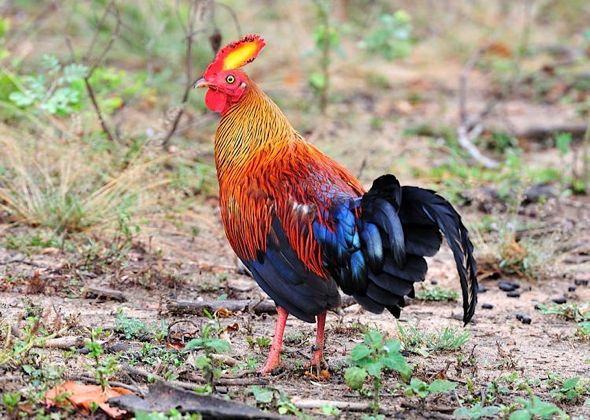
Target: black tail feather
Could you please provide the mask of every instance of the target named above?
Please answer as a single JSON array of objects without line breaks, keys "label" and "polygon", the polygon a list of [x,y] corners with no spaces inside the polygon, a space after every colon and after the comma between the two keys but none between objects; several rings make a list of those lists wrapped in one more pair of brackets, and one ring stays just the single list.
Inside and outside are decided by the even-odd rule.
[{"label": "black tail feather", "polygon": [[[369,226],[372,231],[361,232],[363,253],[371,261],[366,293],[355,293],[356,300],[370,312],[381,313],[385,307],[395,316],[399,318],[400,308],[404,306],[404,296],[414,296],[413,283],[424,280],[428,268],[423,256],[431,256],[437,253],[442,242],[442,232],[453,253],[461,283],[464,313],[463,319],[466,324],[473,316],[477,300],[476,262],[473,256],[473,246],[460,216],[448,201],[432,191],[414,187],[401,187],[394,175],[386,175],[375,180],[371,189],[362,199],[362,222],[359,229]],[[363,232],[367,238],[363,238]]]},{"label": "black tail feather", "polygon": [[463,320],[466,324],[471,319],[474,313],[477,301],[477,290],[478,286],[476,274],[477,270],[473,252],[473,246],[469,238],[467,230],[463,224],[460,216],[448,201],[432,191],[415,187],[403,186],[402,191],[402,207],[400,211],[400,217],[401,221],[422,217],[423,224],[434,226],[441,230],[453,254],[460,279],[462,291],[464,315]]}]

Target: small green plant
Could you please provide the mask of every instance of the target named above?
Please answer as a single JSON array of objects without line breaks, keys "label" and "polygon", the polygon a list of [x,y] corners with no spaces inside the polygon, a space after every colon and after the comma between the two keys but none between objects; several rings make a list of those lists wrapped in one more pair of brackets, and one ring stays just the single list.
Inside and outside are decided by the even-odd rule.
[{"label": "small green plant", "polygon": [[162,321],[158,324],[152,323],[153,324],[148,324],[139,319],[126,316],[122,310],[118,310],[116,316],[115,327],[115,331],[121,333],[127,340],[153,338],[157,341],[162,341],[167,334],[168,326],[166,322]]},{"label": "small green plant", "polygon": [[587,380],[580,377],[573,377],[561,381],[561,384],[555,389],[550,392],[552,398],[559,402],[566,402],[572,404],[576,404],[585,396],[590,396],[590,380]]},{"label": "small green plant", "polygon": [[432,352],[447,352],[459,350],[470,339],[470,333],[466,330],[462,331],[450,327],[446,327],[440,331],[430,333],[420,330],[417,326],[411,325],[404,327],[399,321],[397,324],[398,328],[399,338],[404,349],[408,351],[423,355],[427,355]]},{"label": "small green plant", "polygon": [[323,415],[325,416],[329,416],[339,418],[341,414],[341,410],[330,404],[326,403],[321,405],[320,409]]},{"label": "small green plant", "polygon": [[421,401],[431,395],[436,395],[449,392],[455,390],[457,384],[447,380],[437,379],[429,384],[415,377],[413,377],[408,385],[406,385],[404,392],[407,396],[417,396]]},{"label": "small green plant", "polygon": [[118,361],[114,356],[110,356],[103,358],[102,357],[104,353],[104,349],[101,343],[97,341],[99,337],[103,335],[103,331],[101,327],[90,330],[90,340],[86,342],[85,347],[89,352],[89,356],[94,360],[94,364],[93,368],[95,377],[103,389],[108,386],[109,378],[118,371]]},{"label": "small green plant", "polygon": [[41,110],[57,116],[67,116],[80,110],[81,104],[85,89],[84,79],[89,71],[86,66],[78,64],[71,64],[63,66],[55,56],[45,54],[42,58],[42,66],[45,73],[23,76],[19,80],[15,80],[20,88],[9,95],[9,99],[17,106],[23,109]]},{"label": "small green plant", "polygon": [[120,309],[117,313],[116,318],[115,331],[122,333],[127,340],[138,338],[143,335],[148,334],[149,330],[148,325],[144,322],[138,319],[127,317]]},{"label": "small green plant", "polygon": [[[345,380],[347,385],[352,389],[357,391],[362,395],[368,395],[373,397],[371,407],[374,414],[378,413],[379,409],[379,398],[382,385],[382,378],[383,372],[390,371],[395,371],[401,374],[402,378],[409,379],[412,370],[405,359],[400,352],[400,342],[396,340],[390,339],[386,340],[380,332],[376,330],[369,330],[364,337],[363,343],[356,346],[352,349],[350,356],[350,367],[345,370]],[[370,377],[372,384],[372,389],[365,388],[365,384]]]},{"label": "small green plant", "polygon": [[431,301],[456,301],[459,295],[458,292],[451,290],[444,289],[439,286],[433,286],[435,287],[422,288],[416,292],[416,299],[420,300]]},{"label": "small green plant", "polygon": [[246,336],[246,340],[248,344],[251,348],[259,347],[260,350],[263,351],[268,348],[269,348],[272,342],[272,340],[270,337],[264,336],[257,337],[255,338],[251,336]]},{"label": "small green plant", "polygon": [[579,322],[577,325],[576,336],[584,340],[586,340],[590,338],[590,321],[586,321],[582,322]]},{"label": "small green plant", "polygon": [[165,413],[155,412],[145,412],[139,411],[135,413],[135,419],[138,420],[201,420],[202,418],[201,414],[197,413],[182,413],[174,408]]},{"label": "small green plant", "polygon": [[576,303],[566,303],[561,305],[554,304],[550,305],[540,304],[536,305],[536,309],[543,314],[548,314],[557,315],[567,320],[572,320],[578,322],[590,321],[590,305],[586,304],[579,305]]},{"label": "small green plant", "polygon": [[529,420],[534,418],[545,419],[551,419],[557,416],[560,418],[566,418],[565,413],[557,406],[551,403],[545,402],[535,395],[530,395],[529,399],[527,399],[520,397],[516,399],[519,408],[510,415],[510,420]]},{"label": "small green plant", "polygon": [[497,406],[483,406],[479,403],[469,407],[461,407],[456,409],[453,414],[457,418],[461,419],[465,418],[475,420],[482,418],[491,417],[495,417],[499,412],[501,408]]},{"label": "small green plant", "polygon": [[370,53],[380,55],[390,61],[406,57],[410,54],[412,45],[411,39],[412,25],[410,15],[403,10],[399,10],[392,14],[384,14],[379,17],[377,25],[365,38],[359,45]]},{"label": "small green plant", "polygon": [[300,411],[291,400],[290,396],[279,388],[264,387],[258,386],[253,386],[249,388],[249,392],[253,395],[258,405],[267,408],[273,406],[273,403],[280,415],[294,415],[299,417],[303,414]]},{"label": "small green plant", "polygon": [[18,392],[6,392],[2,394],[2,402],[6,409],[9,414],[13,413],[17,408],[21,400],[22,395]]},{"label": "small green plant", "polygon": [[222,372],[218,362],[213,358],[213,354],[229,352],[232,349],[228,341],[214,337],[217,331],[216,326],[209,324],[205,324],[201,332],[201,337],[189,341],[186,345],[183,351],[188,352],[199,349],[204,352],[196,356],[194,363],[196,368],[201,371],[207,383],[196,390],[198,393],[208,394],[214,391],[215,387],[215,381],[221,376]]},{"label": "small green plant", "polygon": [[318,53],[320,57],[319,62],[319,70],[311,73],[308,80],[309,84],[319,101],[320,112],[324,114],[327,108],[329,96],[330,80],[330,65],[332,58],[332,50],[339,48],[340,42],[340,36],[336,28],[332,26],[330,21],[331,13],[331,2],[326,0],[314,0],[318,23],[314,32],[315,47],[314,52]]}]

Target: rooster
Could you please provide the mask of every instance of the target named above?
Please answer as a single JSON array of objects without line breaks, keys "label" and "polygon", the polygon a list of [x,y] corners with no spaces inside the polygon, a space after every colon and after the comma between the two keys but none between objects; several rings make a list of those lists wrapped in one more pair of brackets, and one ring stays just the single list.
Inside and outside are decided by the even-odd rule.
[{"label": "rooster", "polygon": [[338,307],[340,302],[339,290],[353,297],[364,308],[373,313],[382,313],[385,309],[398,318],[406,296],[414,297],[414,283],[424,281],[427,270],[426,257],[435,255],[440,250],[443,234],[453,253],[462,289],[463,320],[466,324],[473,316],[477,300],[476,262],[473,256],[473,246],[460,216],[449,202],[433,191],[411,186],[401,186],[394,175],[384,175],[376,179],[368,192],[350,172],[303,138],[292,126],[276,104],[240,69],[255,59],[266,43],[260,35],[248,35],[221,49],[200,79],[195,82],[195,87],[206,88],[205,103],[209,109],[222,114],[215,138],[215,160],[219,184],[219,202],[224,229],[231,246],[260,286],[276,302],[278,317],[268,359],[260,372],[266,375],[279,366],[284,329],[289,313],[304,321],[317,324],[315,345],[309,366],[319,367],[323,361],[325,323],[327,310]]}]

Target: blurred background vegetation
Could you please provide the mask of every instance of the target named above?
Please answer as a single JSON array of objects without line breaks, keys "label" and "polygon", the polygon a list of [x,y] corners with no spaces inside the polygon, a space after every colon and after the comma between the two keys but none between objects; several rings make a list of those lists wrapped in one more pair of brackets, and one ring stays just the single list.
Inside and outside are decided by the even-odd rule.
[{"label": "blurred background vegetation", "polygon": [[383,172],[394,172],[407,184],[416,183],[438,189],[456,204],[470,207],[468,222],[480,242],[479,255],[495,269],[535,277],[573,246],[567,240],[581,219],[558,208],[563,199],[575,209],[587,207],[590,188],[588,120],[590,113],[590,4],[583,0],[412,1],[336,0],[271,1],[267,0],[146,0],[142,1],[4,0],[0,5],[0,228],[3,247],[29,251],[49,247],[71,252],[124,243],[138,237],[153,237],[165,244],[170,231],[194,238],[201,235],[205,217],[215,218],[216,181],[212,155],[212,138],[218,119],[204,108],[202,93],[189,89],[221,46],[247,33],[260,33],[267,39],[267,48],[247,71],[275,100],[300,131],[359,176],[366,185]]}]

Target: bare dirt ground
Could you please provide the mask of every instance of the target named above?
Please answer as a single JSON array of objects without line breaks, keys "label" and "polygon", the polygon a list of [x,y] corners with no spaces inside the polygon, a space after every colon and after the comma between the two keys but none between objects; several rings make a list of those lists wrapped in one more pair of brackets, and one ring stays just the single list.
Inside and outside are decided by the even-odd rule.
[{"label": "bare dirt ground", "polygon": [[[123,268],[115,270],[108,264],[104,273],[88,272],[74,268],[70,259],[56,250],[47,249],[43,255],[25,255],[12,251],[0,250],[1,279],[0,311],[4,325],[22,332],[27,312],[34,306],[42,309],[42,326],[51,331],[59,330],[61,336],[82,336],[87,329],[101,327],[106,330],[115,329],[117,312],[150,324],[163,320],[169,325],[185,320],[172,329],[181,342],[198,336],[204,325],[211,322],[208,318],[194,315],[171,315],[167,309],[168,301],[216,301],[221,298],[262,300],[264,296],[250,277],[239,274],[235,268],[233,255],[225,243],[213,201],[199,207],[199,225],[203,231],[193,240],[175,234],[172,226],[160,226],[162,236],[153,238],[152,246],[163,248],[162,256],[154,257],[150,251],[137,246],[129,254]],[[459,384],[456,393],[428,399],[424,402],[406,396],[399,390],[400,378],[388,374],[382,393],[381,409],[386,416],[412,418],[427,417],[444,418],[449,416],[468,392],[479,395],[493,382],[503,384],[508,391],[498,392],[496,403],[510,404],[517,395],[526,396],[522,381],[536,381],[535,394],[547,397],[549,389],[543,381],[556,375],[588,377],[589,343],[576,336],[576,324],[554,315],[543,315],[534,306],[560,297],[579,304],[590,301],[590,289],[582,280],[590,280],[588,273],[579,273],[574,276],[560,276],[541,282],[518,279],[520,297],[510,297],[498,287],[499,278],[481,280],[483,288],[474,321],[466,327],[472,336],[461,350],[424,355],[407,353],[409,362],[414,366],[416,376],[426,379],[446,378]],[[288,320],[282,370],[267,378],[260,378],[246,366],[249,359],[254,358],[260,367],[267,351],[251,343],[258,338],[272,337],[275,317],[265,314],[218,312],[217,322],[223,337],[231,343],[232,349],[228,354],[240,377],[252,379],[237,386],[220,386],[217,390],[233,399],[255,404],[253,397],[247,392],[248,384],[258,383],[282,388],[296,403],[307,400],[364,401],[344,384],[343,373],[351,349],[362,340],[363,328],[376,328],[393,337],[398,335],[397,323],[390,314],[375,315],[367,313],[356,304],[328,316],[326,360],[330,373],[320,378],[302,367],[311,353],[314,326],[292,319]],[[402,313],[401,326],[416,325],[425,332],[436,332],[445,327],[461,328],[461,308],[457,302],[440,303],[412,300]],[[65,350],[42,349],[37,357],[64,370],[67,377],[87,376],[88,359],[77,349],[74,356],[64,357]],[[459,289],[450,253],[446,249],[431,260],[426,286],[434,283],[446,289]],[[118,332],[109,338],[106,347],[122,360],[131,360],[144,344],[139,336],[128,340]],[[125,302],[101,299],[85,291],[92,286],[120,290]],[[3,367],[2,388],[21,387],[22,376]],[[164,376],[171,368],[159,362],[154,366],[144,361],[135,366]],[[570,416],[589,416],[589,408],[577,405],[562,405]],[[131,375],[140,388],[146,379],[121,370],[112,378],[127,383]],[[183,365],[175,379],[191,382],[196,376],[195,370]],[[529,315],[531,322],[527,325],[516,318],[517,314]],[[357,418],[361,413],[343,411],[344,418]],[[519,379],[503,380],[515,371]],[[319,410],[303,410],[306,414],[317,415]],[[171,278],[172,273],[183,280],[178,281]],[[482,305],[492,305],[491,309],[482,309]],[[467,391],[468,382],[474,389]],[[574,214],[580,210],[572,207]]]}]

